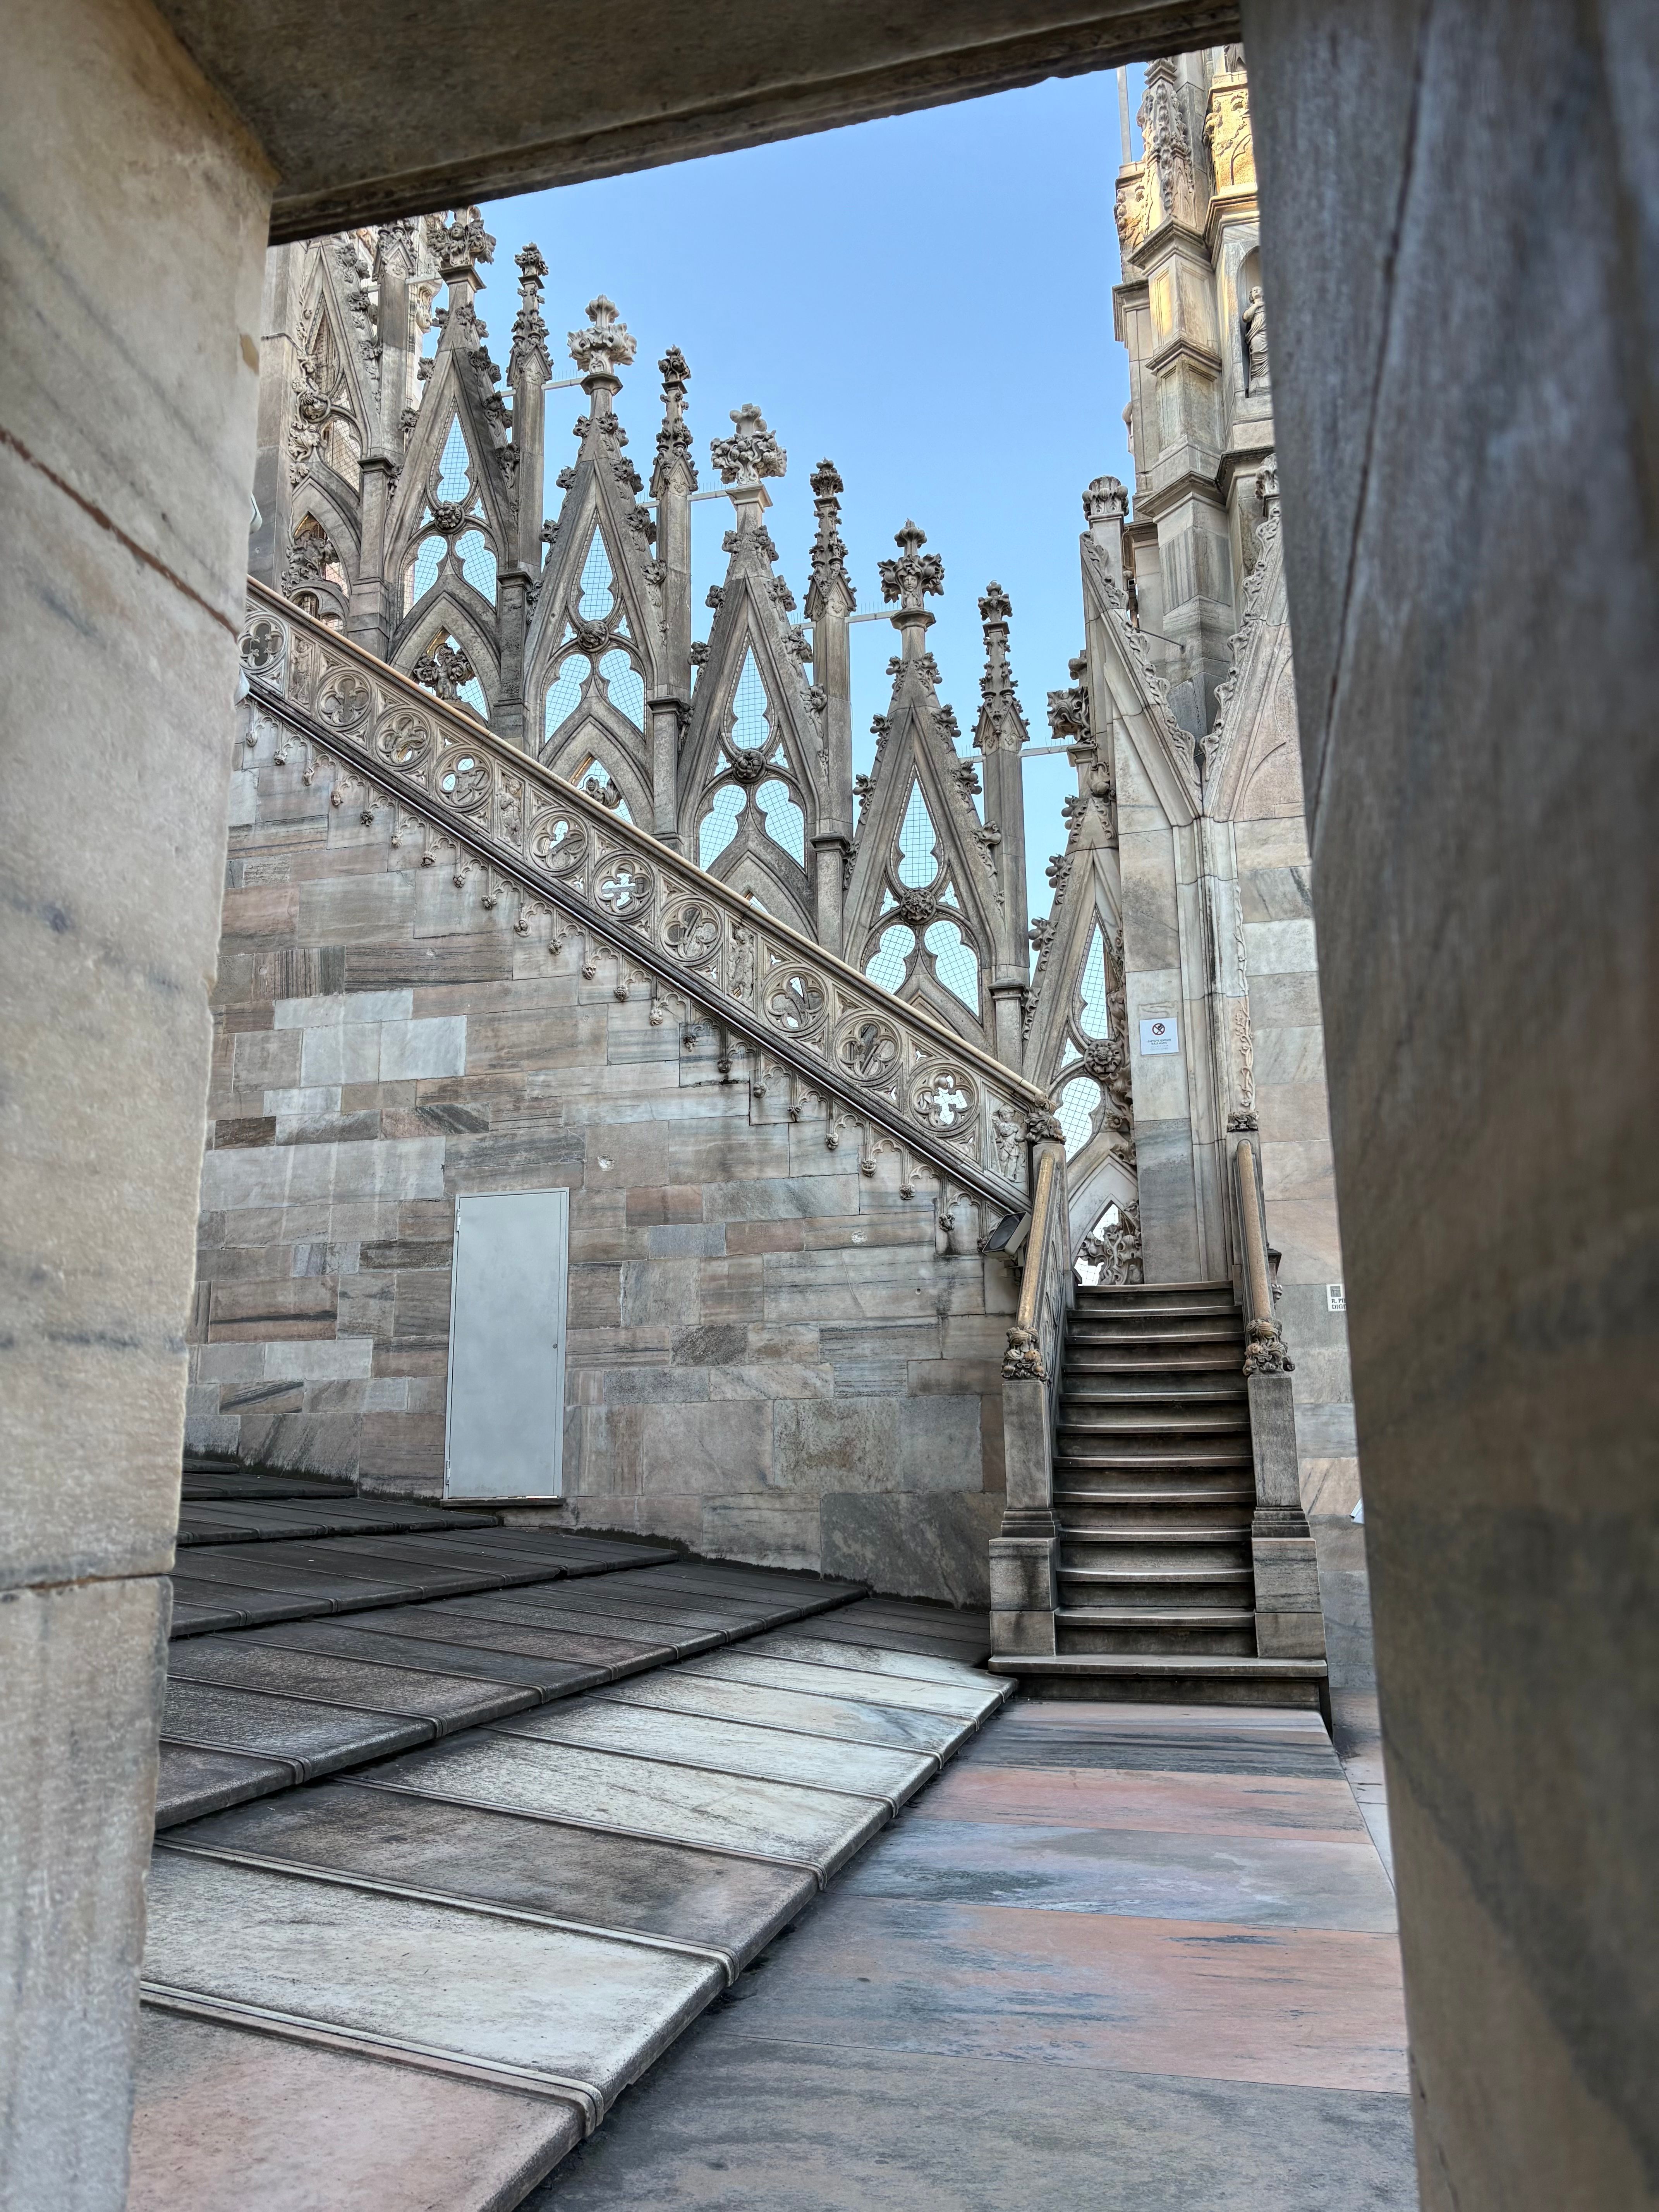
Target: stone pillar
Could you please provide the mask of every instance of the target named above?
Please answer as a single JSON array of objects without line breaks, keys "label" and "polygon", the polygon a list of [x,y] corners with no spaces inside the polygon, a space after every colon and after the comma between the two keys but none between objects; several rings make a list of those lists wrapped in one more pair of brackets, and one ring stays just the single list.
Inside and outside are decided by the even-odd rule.
[{"label": "stone pillar", "polygon": [[650,718],[652,787],[653,811],[652,834],[673,848],[683,848],[678,818],[678,759],[684,710],[678,696],[653,696],[647,702]]},{"label": "stone pillar", "polygon": [[8,2207],[118,2212],[125,2198],[137,1986],[185,1406],[185,1359],[224,856],[237,623],[243,600],[258,395],[261,289],[270,181],[258,150],[149,5],[132,0],[70,0],[10,11],[0,95],[0,265],[10,309],[0,342],[0,478],[8,520],[0,559],[8,726],[0,757],[8,892],[0,905],[0,1017],[8,1066],[0,1131],[0,2195]]},{"label": "stone pillar", "polygon": [[347,618],[347,635],[365,651],[384,659],[389,652],[391,628],[385,572],[386,531],[397,464],[389,454],[366,455],[360,471],[360,550],[357,574],[351,591]]},{"label": "stone pillar", "polygon": [[1659,1985],[1652,1715],[1659,1671],[1655,1439],[1659,1434],[1659,794],[1653,721],[1659,686],[1659,43],[1645,0],[1582,10],[1521,0],[1501,15],[1465,0],[1375,0],[1364,9],[1243,0],[1263,214],[1262,252],[1334,1152],[1425,2212],[1633,2212],[1653,2203],[1659,2150],[1652,1991]]}]

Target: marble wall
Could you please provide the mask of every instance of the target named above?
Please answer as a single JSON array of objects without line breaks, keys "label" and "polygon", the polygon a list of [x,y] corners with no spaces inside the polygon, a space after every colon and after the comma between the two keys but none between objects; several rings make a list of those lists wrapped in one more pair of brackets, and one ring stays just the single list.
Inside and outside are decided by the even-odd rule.
[{"label": "marble wall", "polygon": [[898,1156],[886,1151],[863,1173],[855,1130],[832,1149],[816,1101],[794,1120],[783,1082],[753,1096],[740,1056],[723,1073],[719,1036],[705,1029],[687,1046],[678,1009],[654,1008],[646,984],[619,999],[617,962],[600,952],[589,975],[579,934],[550,953],[546,918],[519,935],[510,901],[487,909],[477,872],[458,887],[448,848],[425,867],[418,834],[393,848],[389,821],[331,806],[328,765],[307,785],[298,747],[278,766],[267,733],[235,776],[191,1363],[190,1437],[198,1446],[361,1479],[367,1487],[431,1493],[441,1487],[454,1194],[562,1186],[572,1193],[564,1521],[673,1537],[710,1554],[861,1576],[906,1594],[984,1602],[987,1547],[1001,1511],[1000,1361],[1016,1286],[1001,1263],[980,1259],[976,1209],[963,1202],[944,1228],[931,1176],[902,1196]]}]

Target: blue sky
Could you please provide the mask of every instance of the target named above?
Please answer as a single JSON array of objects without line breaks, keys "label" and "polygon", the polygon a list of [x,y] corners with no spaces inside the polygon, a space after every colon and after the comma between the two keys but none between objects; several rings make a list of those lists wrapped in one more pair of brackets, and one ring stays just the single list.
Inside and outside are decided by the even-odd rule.
[{"label": "blue sky", "polygon": [[[976,599],[994,577],[1013,600],[1012,658],[1034,743],[1048,742],[1044,702],[1082,642],[1077,549],[1084,485],[1103,471],[1130,480],[1121,412],[1128,393],[1124,356],[1112,336],[1111,289],[1119,271],[1111,204],[1119,147],[1115,83],[1109,72],[653,171],[496,202],[484,211],[498,247],[479,306],[496,359],[506,359],[517,295],[513,255],[532,238],[549,260],[545,307],[559,374],[574,374],[562,343],[596,292],[611,295],[640,345],[618,404],[646,476],[659,413],[655,362],[672,342],[691,363],[689,414],[703,486],[716,484],[707,448],[742,402],[756,401],[790,456],[769,521],[785,574],[804,598],[813,522],[808,475],[828,455],[846,479],[842,526],[860,612],[881,605],[876,565],[910,515],[945,562],[945,589],[931,641],[965,734],[975,722],[982,653]],[[1030,762],[1026,779],[1031,908],[1048,910],[1043,860],[1064,844],[1060,805],[1076,781],[1063,756]],[[886,707],[893,632],[875,623],[853,629],[856,766],[868,766],[870,717]],[[693,507],[697,630],[706,635],[705,589],[724,574],[725,501]],[[580,390],[549,394],[549,478],[572,459]]]}]

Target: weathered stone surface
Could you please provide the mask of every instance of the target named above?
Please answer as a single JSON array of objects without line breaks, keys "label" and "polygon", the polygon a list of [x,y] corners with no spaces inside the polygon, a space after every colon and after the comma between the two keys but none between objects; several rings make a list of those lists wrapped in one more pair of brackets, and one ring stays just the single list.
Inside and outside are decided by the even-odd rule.
[{"label": "weathered stone surface", "polygon": [[139,1959],[144,1928],[143,1873],[156,1790],[156,1729],[162,1693],[167,1614],[167,1583],[153,1577],[0,1594],[0,1758],[8,1780],[0,1793],[0,1863],[8,1996],[0,2011],[0,2068],[9,2088],[0,2109],[0,2168],[17,2206],[46,2203],[113,2212],[124,2188]]}]

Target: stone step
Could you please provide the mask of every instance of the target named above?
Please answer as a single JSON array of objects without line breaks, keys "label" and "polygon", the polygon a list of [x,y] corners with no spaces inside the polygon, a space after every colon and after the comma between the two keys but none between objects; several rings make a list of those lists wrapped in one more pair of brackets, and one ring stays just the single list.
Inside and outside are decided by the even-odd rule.
[{"label": "stone step", "polygon": [[1180,1523],[1172,1517],[1163,1528],[1143,1522],[1103,1528],[1085,1526],[1066,1518],[1060,1522],[1060,1559],[1066,1566],[1081,1568],[1109,1563],[1129,1566],[1144,1556],[1164,1562],[1199,1555],[1221,1564],[1248,1567],[1250,1560],[1249,1524]]},{"label": "stone step", "polygon": [[1179,1389],[1188,1375],[1203,1378],[1243,1375],[1243,1341],[1239,1338],[1177,1338],[1170,1343],[1133,1340],[1112,1344],[1072,1332],[1061,1364],[1066,1373],[1082,1376],[1122,1376],[1127,1380],[1141,1378]]},{"label": "stone step", "polygon": [[1093,1469],[1121,1469],[1134,1473],[1173,1474],[1254,1467],[1248,1436],[1236,1444],[1194,1443],[1176,1446],[1153,1442],[1107,1445],[1073,1431],[1076,1442],[1058,1442],[1054,1462],[1056,1476]]},{"label": "stone step", "polygon": [[1055,1506],[1066,1510],[1106,1508],[1131,1510],[1153,1507],[1179,1511],[1239,1512],[1246,1528],[1254,1509],[1254,1492],[1252,1485],[1218,1483],[1200,1477],[1188,1486],[1168,1483],[1152,1486],[1135,1481],[1103,1487],[1056,1486],[1053,1493]]},{"label": "stone step", "polygon": [[1190,1307],[1218,1304],[1233,1310],[1236,1301],[1230,1279],[1190,1283],[1139,1284],[1110,1286],[1078,1285],[1074,1294],[1078,1306],[1100,1310],[1131,1311],[1165,1304]]},{"label": "stone step", "polygon": [[1062,1653],[1092,1652],[1135,1653],[1144,1656],[1176,1656],[1185,1651],[1243,1656],[1255,1652],[1255,1617],[1253,1612],[1200,1607],[1169,1607],[1161,1612],[1123,1607],[1066,1607],[1055,1609],[1056,1649]]},{"label": "stone step", "polygon": [[1200,1565],[1189,1559],[1165,1565],[1127,1563],[1109,1567],[1061,1565],[1057,1570],[1065,1608],[1103,1607],[1111,1613],[1141,1614],[1163,1620],[1189,1610],[1196,1615],[1211,1607],[1235,1616],[1241,1602],[1253,1595],[1253,1574],[1250,1566]]},{"label": "stone step", "polygon": [[[151,1872],[129,2212],[207,2212],[254,2203],[274,2212],[335,2204],[442,2204],[446,2212],[503,2212],[599,2124],[611,2105],[1014,1692],[958,1657],[910,1650],[909,1642],[982,1650],[986,1618],[859,1600],[855,1587],[756,1574],[763,1608],[787,1585],[805,1617],[787,1634],[761,1634],[735,1648],[497,1717],[349,1779],[331,1778],[192,1821],[161,1837]],[[815,1606],[843,1613],[867,1643],[822,1640]],[[732,1597],[744,1587],[725,1569],[699,1586]],[[908,1648],[881,1644],[886,1614]]]},{"label": "stone step", "polygon": [[1073,1699],[1293,1707],[1320,1710],[1330,1726],[1326,1661],[1264,1658],[1254,1654],[1220,1654],[1185,1651],[1176,1654],[1089,1653],[1069,1651],[1054,1655],[994,1656],[988,1664],[994,1674],[1018,1680],[1024,1695],[1038,1699]]},{"label": "stone step", "polygon": [[1062,1394],[1068,1401],[1079,1405],[1175,1409],[1248,1405],[1248,1382],[1243,1372],[1224,1367],[1182,1372],[1146,1364],[1130,1370],[1119,1364],[1081,1362],[1068,1353],[1062,1366]]},{"label": "stone step", "polygon": [[1187,1437],[1225,1437],[1250,1433],[1248,1402],[1186,1407],[1128,1403],[1121,1406],[1107,1400],[1082,1400],[1062,1392],[1056,1431],[1087,1436],[1165,1437],[1173,1444]]}]

